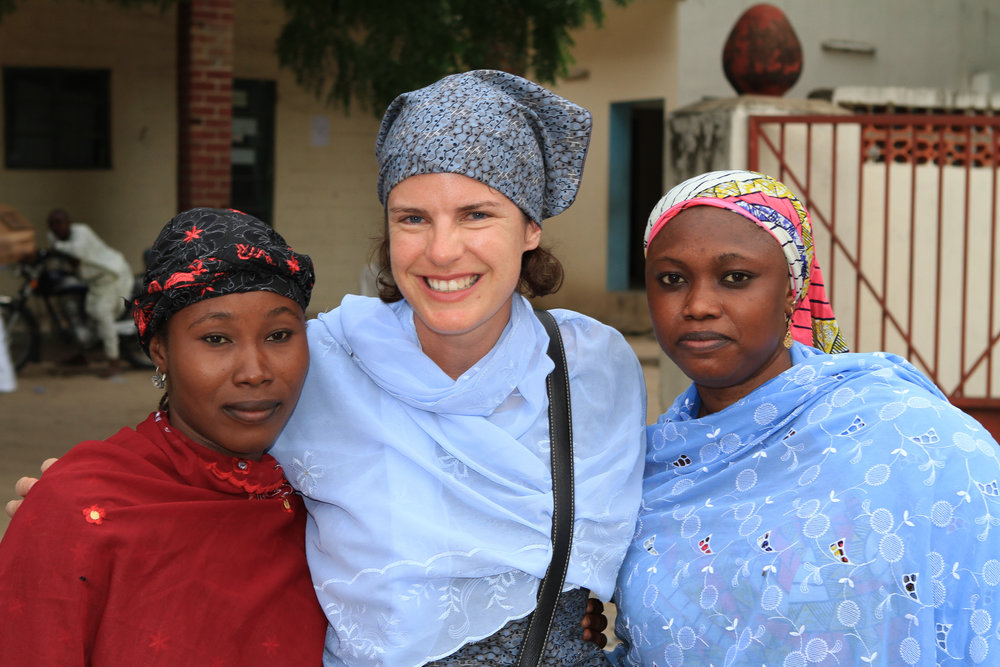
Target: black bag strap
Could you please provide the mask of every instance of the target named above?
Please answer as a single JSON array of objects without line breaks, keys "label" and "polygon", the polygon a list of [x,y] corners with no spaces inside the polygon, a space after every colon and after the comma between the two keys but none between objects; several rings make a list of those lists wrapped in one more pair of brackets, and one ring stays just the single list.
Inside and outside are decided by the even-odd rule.
[{"label": "black bag strap", "polygon": [[553,497],[554,504],[552,533],[553,555],[549,566],[539,588],[536,608],[531,615],[527,632],[518,655],[517,667],[534,667],[541,665],[545,644],[550,633],[558,598],[562,590],[570,558],[574,517],[574,483],[570,405],[570,389],[562,338],[557,324],[549,311],[536,309],[535,313],[549,335],[548,353],[556,366],[546,379],[549,402],[549,418]]}]

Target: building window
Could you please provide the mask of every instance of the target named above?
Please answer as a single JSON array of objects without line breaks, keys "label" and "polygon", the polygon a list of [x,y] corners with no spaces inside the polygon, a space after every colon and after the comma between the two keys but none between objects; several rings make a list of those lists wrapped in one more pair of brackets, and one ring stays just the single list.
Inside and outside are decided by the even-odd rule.
[{"label": "building window", "polygon": [[7,169],[106,169],[111,167],[110,148],[110,74],[107,70],[52,68],[3,67],[5,164]]},{"label": "building window", "polygon": [[662,100],[615,103],[611,105],[609,195],[608,288],[613,291],[644,289],[644,257],[642,242],[648,215],[663,193],[664,104]]}]

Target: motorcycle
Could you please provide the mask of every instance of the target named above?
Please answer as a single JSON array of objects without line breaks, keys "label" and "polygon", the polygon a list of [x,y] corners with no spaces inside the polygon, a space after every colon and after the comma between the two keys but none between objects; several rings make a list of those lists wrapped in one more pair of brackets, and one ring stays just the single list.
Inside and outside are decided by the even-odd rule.
[{"label": "motorcycle", "polygon": [[[49,250],[39,250],[35,257],[16,265],[22,283],[14,296],[0,295],[0,316],[3,320],[11,361],[17,371],[28,363],[42,361],[44,331],[31,303],[41,303],[49,328],[49,338],[62,345],[71,348],[78,354],[99,346],[100,341],[95,324],[84,309],[88,285],[78,278],[72,270],[69,258],[61,253]],[[136,328],[131,315],[131,303],[141,286],[141,275],[136,277],[124,312],[116,321],[121,359],[136,368],[152,368],[153,364],[139,346]]]}]

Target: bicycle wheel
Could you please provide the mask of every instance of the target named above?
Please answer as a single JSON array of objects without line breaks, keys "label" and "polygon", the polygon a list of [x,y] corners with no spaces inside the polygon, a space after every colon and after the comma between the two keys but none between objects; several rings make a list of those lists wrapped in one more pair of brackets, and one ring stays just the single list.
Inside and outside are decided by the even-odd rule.
[{"label": "bicycle wheel", "polygon": [[2,316],[10,357],[15,370],[20,370],[30,361],[38,361],[41,343],[41,332],[37,321],[32,313],[24,307],[17,307],[11,303],[0,303],[0,316]]}]

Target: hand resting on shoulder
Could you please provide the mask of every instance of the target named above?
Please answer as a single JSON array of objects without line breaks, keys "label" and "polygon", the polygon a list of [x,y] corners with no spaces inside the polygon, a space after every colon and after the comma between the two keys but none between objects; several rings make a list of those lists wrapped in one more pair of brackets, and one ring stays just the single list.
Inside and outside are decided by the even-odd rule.
[{"label": "hand resting on shoulder", "polygon": [[[13,518],[14,515],[31,488],[38,480],[38,478],[30,477],[25,476],[19,479],[15,484],[14,490],[18,498],[11,500],[6,504],[5,509],[6,513],[9,518]],[[42,474],[58,459],[50,458],[42,462],[40,469]]]}]

